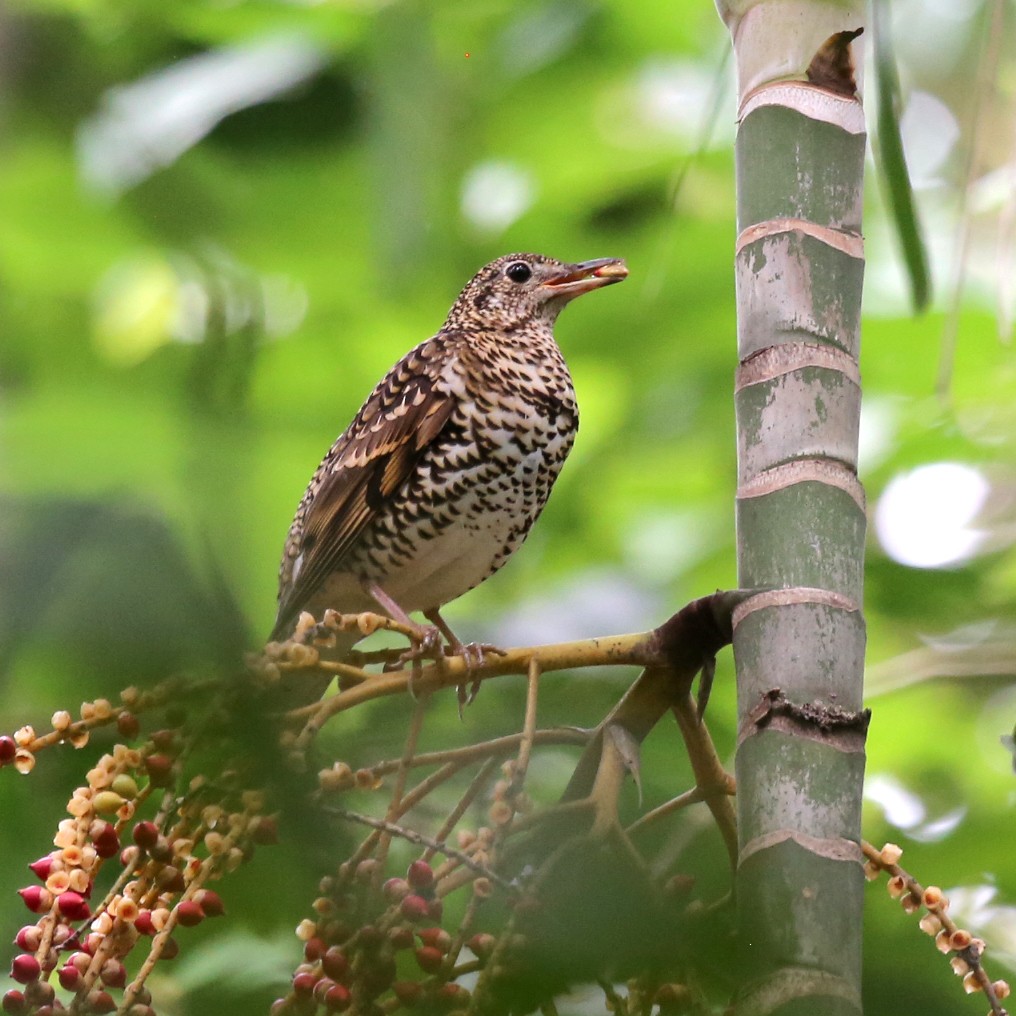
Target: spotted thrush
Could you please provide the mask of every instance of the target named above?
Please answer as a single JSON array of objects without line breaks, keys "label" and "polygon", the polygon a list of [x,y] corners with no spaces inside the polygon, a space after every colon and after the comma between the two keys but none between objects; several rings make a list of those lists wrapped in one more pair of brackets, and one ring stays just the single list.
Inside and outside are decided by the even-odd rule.
[{"label": "spotted thrush", "polygon": [[412,627],[407,614],[419,610],[438,627],[456,653],[463,649],[437,611],[496,572],[522,543],[543,508],[578,431],[578,412],[571,377],[552,333],[562,307],[578,295],[624,280],[628,271],[621,259],[604,258],[570,265],[535,253],[505,255],[484,267],[463,289],[438,333],[409,352],[390,369],[325,456],[301,500],[286,541],[280,571],[278,613],[271,639],[291,636],[301,610],[320,616],[327,607],[348,614],[378,609]]}]

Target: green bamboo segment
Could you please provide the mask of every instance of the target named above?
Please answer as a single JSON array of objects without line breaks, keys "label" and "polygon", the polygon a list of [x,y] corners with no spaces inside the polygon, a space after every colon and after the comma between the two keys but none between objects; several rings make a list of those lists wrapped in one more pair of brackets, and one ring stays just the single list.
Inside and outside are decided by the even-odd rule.
[{"label": "green bamboo segment", "polygon": [[806,339],[829,344],[858,357],[859,346],[861,294],[863,278],[863,261],[804,233],[786,232],[756,240],[741,249],[737,262],[745,268],[737,274],[739,352],[742,359],[776,342]]},{"label": "green bamboo segment", "polygon": [[860,716],[865,638],[861,609],[866,521],[864,495],[856,476],[860,397],[860,313],[864,263],[861,230],[865,136],[856,98],[787,79],[788,65],[804,76],[812,57],[830,37],[863,24],[860,4],[721,2],[719,6],[736,43],[743,110],[736,143],[739,236],[736,260],[739,363],[735,399],[738,429],[738,565],[740,586],[769,589],[735,621],[734,648],[738,679],[739,744],[736,758],[739,858],[737,881],[740,985],[736,1006],[739,1015],[857,1016],[861,1011],[861,906],[863,881],[859,843],[865,720]]},{"label": "green bamboo segment", "polygon": [[[865,513],[848,493],[829,484],[814,482],[800,482],[758,497],[740,498],[737,505],[737,528],[743,539],[739,557],[739,582],[744,589],[772,584],[779,587],[805,586],[832,590],[860,602],[863,585],[863,544],[866,527]],[[803,701],[810,701],[811,690],[802,687]]]},{"label": "green bamboo segment", "polygon": [[847,133],[838,126],[809,118],[796,111],[777,105],[767,105],[753,110],[740,125],[737,141],[737,218],[739,231],[759,222],[782,218],[794,218],[859,232],[862,218],[862,194],[857,184],[863,173],[866,136]]},{"label": "green bamboo segment", "polygon": [[740,623],[736,659],[740,695],[747,702],[757,702],[772,686],[771,656],[777,656],[781,663],[782,688],[793,689],[807,685],[818,701],[837,703],[843,710],[854,711],[861,709],[862,701],[860,677],[863,673],[865,640],[864,623],[860,611],[813,603],[797,603],[754,611]]},{"label": "green bamboo segment", "polygon": [[[859,1013],[860,990],[855,971],[860,969],[860,938],[853,929],[854,915],[860,911],[865,883],[857,862],[831,860],[788,839],[753,855],[742,863],[739,901],[742,934],[754,944],[743,956],[748,982],[777,978],[779,971],[809,969],[815,979],[810,986],[805,978],[800,988],[817,987],[823,993],[840,995],[844,1001],[854,1000],[854,1008],[836,1011]],[[760,1011],[776,1011],[782,1016],[793,1011],[808,1011],[813,1016],[828,1016],[823,999],[811,998],[811,1009],[798,1010],[788,1007]],[[743,1004],[738,1007],[738,1016],[746,1012]]]}]

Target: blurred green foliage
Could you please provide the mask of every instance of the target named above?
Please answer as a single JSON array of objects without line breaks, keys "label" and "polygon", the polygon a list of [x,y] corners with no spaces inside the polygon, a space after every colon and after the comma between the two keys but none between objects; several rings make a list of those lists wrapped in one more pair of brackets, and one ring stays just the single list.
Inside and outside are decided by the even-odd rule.
[{"label": "blurred green foliage", "polygon": [[[631,280],[568,309],[556,331],[579,390],[583,423],[574,453],[530,542],[503,572],[447,612],[468,636],[518,644],[653,627],[693,596],[734,585],[733,102],[724,31],[708,0],[623,5],[594,2],[237,3],[13,0],[0,13],[0,725],[6,730],[175,670],[221,667],[271,628],[278,554],[296,502],[321,455],[389,364],[437,328],[459,288],[482,263],[510,250],[537,250],[568,259],[625,256]],[[1012,759],[998,739],[1014,726],[1016,367],[1008,341],[1013,197],[995,176],[1012,157],[1012,100],[1001,90],[980,113],[1011,131],[964,176],[973,127],[964,118],[984,9],[909,1],[894,6],[903,94],[930,95],[957,134],[937,162],[926,153],[933,140],[902,123],[939,294],[931,314],[914,321],[884,208],[873,188],[867,220],[870,259],[863,359],[867,404],[863,474],[873,506],[891,479],[920,464],[950,459],[980,468],[989,481],[974,552],[942,569],[908,568],[869,541],[871,692],[908,681],[903,651],[954,649],[932,676],[874,699],[868,772],[883,779],[868,817],[868,838],[897,840],[922,881],[998,890],[973,921],[1016,961]],[[333,845],[319,829],[314,857],[302,839],[259,858],[228,887],[233,929],[166,973],[164,1013],[264,1011],[299,951],[289,931],[304,914]],[[867,1012],[978,1012],[915,923],[873,888],[868,906]],[[46,852],[66,798],[89,763],[69,749],[44,753],[30,780],[6,770],[0,783],[0,927],[20,926],[20,864]],[[523,683],[493,682],[459,725],[450,701],[426,732],[438,744],[516,730],[522,717]],[[934,397],[959,192],[975,193],[950,400]],[[632,675],[547,678],[540,703],[546,722],[594,724]],[[361,711],[333,736],[351,763],[398,754],[409,705],[386,702]],[[646,744],[643,771],[648,806],[681,791],[689,779],[674,730],[657,730]],[[721,659],[709,717],[721,750],[734,751],[732,665]],[[714,881],[715,833],[688,818],[686,868]],[[552,800],[568,775],[563,751],[534,762],[535,791]],[[228,976],[239,964],[278,974],[234,983]],[[1012,46],[999,57],[999,80],[1013,79]],[[977,638],[949,638],[958,626],[978,623]]]}]

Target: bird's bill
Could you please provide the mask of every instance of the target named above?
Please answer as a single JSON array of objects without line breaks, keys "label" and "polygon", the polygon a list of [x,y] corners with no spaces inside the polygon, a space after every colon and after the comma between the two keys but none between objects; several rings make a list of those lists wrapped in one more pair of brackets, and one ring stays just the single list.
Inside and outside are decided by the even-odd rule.
[{"label": "bird's bill", "polygon": [[554,297],[572,297],[619,282],[627,277],[628,270],[623,259],[615,258],[602,258],[567,266],[567,271],[544,281],[541,285]]}]

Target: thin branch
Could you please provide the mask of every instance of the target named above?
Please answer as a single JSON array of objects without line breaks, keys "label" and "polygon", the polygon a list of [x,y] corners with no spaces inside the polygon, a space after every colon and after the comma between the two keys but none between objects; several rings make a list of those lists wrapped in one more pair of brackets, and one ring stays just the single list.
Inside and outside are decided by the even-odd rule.
[{"label": "thin branch", "polygon": [[730,797],[734,792],[734,780],[723,767],[704,721],[700,716],[692,696],[688,693],[672,707],[680,729],[696,781],[696,786],[702,791],[704,800],[710,810],[723,838],[732,868],[736,868],[738,852],[736,817]]},{"label": "thin branch", "polygon": [[468,856],[465,852],[413,830],[389,821],[374,818],[370,816],[333,807],[324,807],[325,813],[350,821],[365,825],[390,836],[396,836],[414,844],[428,848],[434,853],[440,853],[454,858],[477,875],[486,878],[510,894],[518,894],[519,889],[486,866],[478,863]]},{"label": "thin branch", "polygon": [[[1008,1016],[1008,1012],[1001,1004],[996,984],[991,981],[981,961],[985,946],[981,940],[973,938],[969,932],[960,928],[948,914],[948,901],[935,886],[926,888],[896,862],[901,851],[888,845],[880,850],[865,840],[860,844],[870,867],[869,872],[878,869],[891,875],[890,890],[899,889],[892,894],[903,901],[909,899],[908,912],[922,905],[937,922],[926,927],[922,920],[922,929],[935,936],[936,946],[944,953],[954,951],[967,970],[966,976],[973,974],[976,984],[985,994],[991,1007],[992,1016]],[[1003,980],[998,986],[1004,985],[1006,995],[1009,986]],[[893,887],[893,880],[897,880],[897,886]],[[957,969],[953,967],[960,974],[964,968]],[[877,877],[877,872],[868,877]],[[975,991],[976,987],[967,990]]]}]

